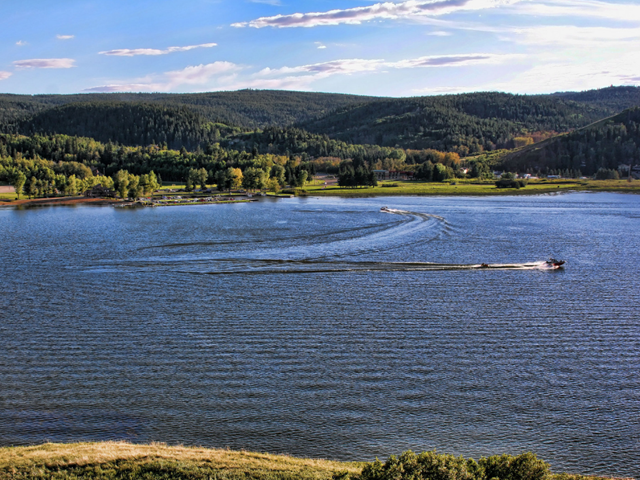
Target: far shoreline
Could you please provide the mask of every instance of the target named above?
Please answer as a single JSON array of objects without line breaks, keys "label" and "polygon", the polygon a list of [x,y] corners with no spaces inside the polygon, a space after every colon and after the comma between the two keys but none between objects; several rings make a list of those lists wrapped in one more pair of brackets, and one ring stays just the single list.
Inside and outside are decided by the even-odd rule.
[{"label": "far shoreline", "polygon": [[[605,181],[589,180],[585,181],[566,181],[533,183],[521,188],[498,188],[492,183],[450,182],[446,183],[405,181],[383,183],[375,187],[350,188],[333,185],[327,186],[309,185],[295,190],[295,197],[318,197],[365,198],[407,196],[424,197],[466,196],[471,197],[529,196],[565,193],[598,193],[603,192],[640,194],[640,182],[623,180]],[[5,198],[0,200],[0,208],[5,207],[72,206],[82,205],[105,206],[119,206],[133,202],[117,198],[94,198],[78,196],[25,199],[14,200]],[[185,205],[202,205],[238,203],[244,201],[239,199],[235,201],[227,201],[194,203],[185,203]],[[267,192],[267,198],[288,198],[293,195],[274,195]],[[202,196],[195,192],[184,196],[196,199]],[[155,196],[161,196],[163,190],[159,190]]]}]

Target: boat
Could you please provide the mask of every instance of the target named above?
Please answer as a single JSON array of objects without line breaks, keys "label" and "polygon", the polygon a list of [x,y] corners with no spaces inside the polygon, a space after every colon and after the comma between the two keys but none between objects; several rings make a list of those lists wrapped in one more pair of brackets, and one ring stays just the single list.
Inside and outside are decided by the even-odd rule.
[{"label": "boat", "polygon": [[560,268],[567,262],[563,260],[559,260],[552,258],[548,259],[545,264],[553,268]]},{"label": "boat", "polygon": [[384,206],[382,207],[381,207],[380,211],[383,212],[388,212],[392,211],[386,206]]}]

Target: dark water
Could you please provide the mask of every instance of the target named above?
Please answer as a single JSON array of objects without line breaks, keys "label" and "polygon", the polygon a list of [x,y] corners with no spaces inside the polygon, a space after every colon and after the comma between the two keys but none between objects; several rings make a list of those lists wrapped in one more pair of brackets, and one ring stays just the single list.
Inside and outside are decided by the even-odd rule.
[{"label": "dark water", "polygon": [[[640,196],[613,194],[570,194],[557,196],[482,198],[288,199],[247,204],[127,210],[101,207],[0,210],[0,445],[25,444],[46,441],[127,439],[136,442],[160,441],[340,459],[370,459],[404,451],[433,449],[468,456],[534,451],[559,471],[639,476],[640,466]],[[522,264],[545,260],[550,254],[568,260],[565,270],[551,271],[532,266],[520,269],[469,269],[471,264]],[[394,214],[378,212],[382,204],[405,211]]]}]

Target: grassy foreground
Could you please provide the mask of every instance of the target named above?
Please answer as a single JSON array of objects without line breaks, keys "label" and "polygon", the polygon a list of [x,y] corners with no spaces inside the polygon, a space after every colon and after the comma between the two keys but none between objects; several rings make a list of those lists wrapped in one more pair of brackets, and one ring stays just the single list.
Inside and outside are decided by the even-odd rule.
[{"label": "grassy foreground", "polygon": [[347,471],[358,474],[362,468],[362,464],[298,458],[272,454],[178,446],[172,447],[161,444],[135,445],[123,442],[103,442],[97,443],[58,444],[51,443],[30,447],[10,447],[0,448],[0,479],[74,479],[79,478],[102,479],[210,479],[263,479],[267,480],[294,479],[331,479],[333,473]]},{"label": "grassy foreground", "polygon": [[[139,445],[122,442],[102,442],[96,443],[57,444],[53,443],[27,447],[0,447],[0,480],[43,479],[63,480],[76,479],[143,479],[147,480],[168,479],[284,480],[295,479],[315,479],[348,478],[348,474],[357,476],[367,464],[366,462],[341,462],[325,460],[297,458],[288,456],[195,447],[171,446],[156,443]],[[550,480],[606,480],[602,477],[588,477],[580,475],[552,474],[544,477]],[[514,475],[510,480],[517,480],[520,476]]]}]

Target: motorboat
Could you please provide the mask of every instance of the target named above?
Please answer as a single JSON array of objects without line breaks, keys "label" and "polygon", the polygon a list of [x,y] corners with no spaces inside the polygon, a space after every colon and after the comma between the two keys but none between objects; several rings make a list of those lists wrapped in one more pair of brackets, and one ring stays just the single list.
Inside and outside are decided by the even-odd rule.
[{"label": "motorboat", "polygon": [[563,260],[558,260],[554,258],[550,258],[550,259],[546,261],[546,265],[547,265],[553,268],[561,268],[566,262]]}]

